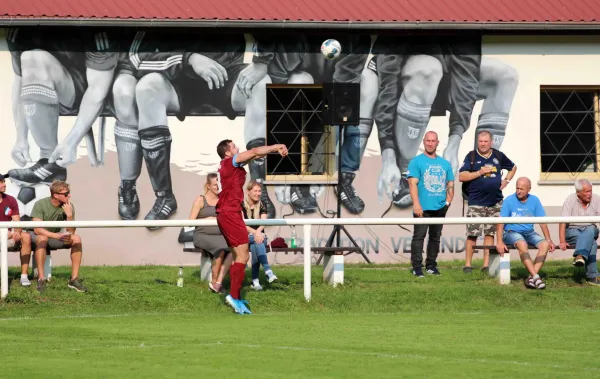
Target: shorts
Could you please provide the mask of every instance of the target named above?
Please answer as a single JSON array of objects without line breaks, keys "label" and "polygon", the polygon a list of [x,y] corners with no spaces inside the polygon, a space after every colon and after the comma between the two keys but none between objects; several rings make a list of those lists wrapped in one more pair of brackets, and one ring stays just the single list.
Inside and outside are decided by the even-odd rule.
[{"label": "shorts", "polygon": [[211,106],[222,112],[228,119],[233,120],[237,117],[237,113],[232,106],[232,94],[236,86],[236,82],[240,72],[248,66],[248,64],[235,64],[225,68],[229,77],[224,87],[217,89],[209,90],[208,85],[204,79],[195,78],[191,78],[185,75],[181,75],[176,79],[171,82],[178,96],[180,109],[177,116],[180,121],[184,121],[185,117],[194,109],[204,106]]},{"label": "shorts", "polygon": [[[49,250],[71,249],[71,246],[60,240],[56,239],[49,238],[47,246]],[[38,235],[33,232],[34,231],[29,231],[29,234],[31,238],[32,243],[35,247],[37,241]]]},{"label": "shorts", "polygon": [[[499,217],[500,212],[502,204],[502,200],[495,205],[490,207],[486,206],[482,206],[472,205],[468,206],[467,214],[466,217]],[[494,236],[496,232],[497,224],[467,224],[467,237],[478,237],[483,235],[486,236]]]},{"label": "shorts", "polygon": [[244,221],[241,211],[235,212],[222,211],[217,214],[217,223],[228,246],[235,247],[245,244],[249,244],[249,240],[245,222]]},{"label": "shorts", "polygon": [[71,107],[60,104],[60,115],[71,115],[73,116],[78,115],[80,105],[83,97],[87,88],[87,77],[86,70],[87,70],[85,66],[81,67],[65,66],[66,70],[71,76],[75,92],[75,98]]},{"label": "shorts", "polygon": [[546,240],[534,231],[527,232],[523,232],[507,231],[505,229],[503,236],[503,242],[507,245],[514,246],[519,241],[523,240],[529,245],[537,247],[542,242]]}]

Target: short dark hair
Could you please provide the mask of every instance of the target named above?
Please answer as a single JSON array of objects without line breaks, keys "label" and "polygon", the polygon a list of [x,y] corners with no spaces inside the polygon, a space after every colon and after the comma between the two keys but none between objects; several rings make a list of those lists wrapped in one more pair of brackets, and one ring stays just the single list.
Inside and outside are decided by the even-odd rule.
[{"label": "short dark hair", "polygon": [[221,159],[225,158],[225,155],[226,153],[229,149],[229,144],[234,141],[227,139],[226,140],[222,140],[217,146],[217,152],[219,156]]}]

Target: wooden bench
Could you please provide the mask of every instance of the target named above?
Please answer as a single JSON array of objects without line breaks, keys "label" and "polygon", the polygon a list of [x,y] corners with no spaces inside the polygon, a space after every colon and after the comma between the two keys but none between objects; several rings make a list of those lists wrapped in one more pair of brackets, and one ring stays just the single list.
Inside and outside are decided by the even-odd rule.
[{"label": "wooden bench", "polygon": [[[324,268],[323,275],[323,279],[333,286],[344,283],[344,253],[360,252],[360,249],[355,247],[311,247],[311,252],[317,254],[323,254],[323,264]],[[202,249],[197,249],[192,242],[184,242],[183,252],[194,253],[200,254],[200,276],[202,281],[212,281],[212,257],[209,253]],[[289,248],[271,248],[267,251],[278,253],[304,253],[303,247]]]},{"label": "wooden bench", "polygon": [[[483,250],[485,249],[489,250],[489,262],[488,275],[492,277],[496,277],[500,285],[508,285],[511,281],[511,263],[510,250],[517,250],[516,246],[507,245],[509,252],[501,256],[494,245],[475,245],[474,249],[476,253],[479,249]],[[537,247],[532,245],[528,245],[528,250],[537,250]],[[574,246],[568,245],[567,250],[574,249]]]}]

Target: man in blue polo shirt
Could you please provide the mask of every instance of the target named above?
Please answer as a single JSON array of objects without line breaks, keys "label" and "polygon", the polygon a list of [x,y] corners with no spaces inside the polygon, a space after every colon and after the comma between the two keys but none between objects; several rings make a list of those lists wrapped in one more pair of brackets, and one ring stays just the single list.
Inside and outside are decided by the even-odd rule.
[{"label": "man in blue polo shirt", "polygon": [[[450,162],[435,153],[439,144],[437,132],[429,131],[424,135],[423,142],[425,152],[413,158],[408,166],[407,176],[409,184],[410,194],[413,204],[413,216],[418,217],[443,218],[446,214],[454,195],[454,175]],[[413,275],[423,278],[422,261],[424,239],[429,228],[429,239],[427,247],[426,270],[428,274],[440,275],[436,261],[439,251],[443,224],[421,225],[414,225],[413,237],[411,244],[411,261],[413,268]]]},{"label": "man in blue polo shirt", "polygon": [[[554,251],[555,246],[550,237],[549,229],[546,224],[540,224],[544,237],[543,239],[534,229],[533,224],[497,224],[497,240],[496,247],[500,255],[508,252],[507,245],[514,246],[519,250],[520,259],[531,275],[525,281],[526,286],[533,289],[545,289],[545,284],[538,274],[544,264],[548,251]],[[500,211],[500,217],[543,217],[546,215],[543,207],[538,197],[529,193],[531,189],[531,182],[527,177],[522,177],[517,180],[516,187],[516,193],[510,195],[505,198]],[[538,253],[533,263],[528,251],[528,245],[534,246],[538,249]]]},{"label": "man in blue polo shirt", "polygon": [[[492,149],[492,134],[485,130],[479,133],[477,137],[477,149],[467,154],[462,165],[459,170],[459,179],[463,184],[463,193],[468,192],[468,202],[467,217],[498,217],[502,204],[503,196],[502,191],[514,176],[516,172],[516,165],[504,154],[498,150]],[[471,273],[472,269],[471,263],[474,252],[474,247],[479,236],[484,235],[484,245],[489,246],[494,245],[495,224],[469,224],[467,227],[466,262],[462,272]],[[485,250],[482,271],[487,270],[489,262],[489,251]],[[502,170],[508,170],[506,177],[502,180]]]}]

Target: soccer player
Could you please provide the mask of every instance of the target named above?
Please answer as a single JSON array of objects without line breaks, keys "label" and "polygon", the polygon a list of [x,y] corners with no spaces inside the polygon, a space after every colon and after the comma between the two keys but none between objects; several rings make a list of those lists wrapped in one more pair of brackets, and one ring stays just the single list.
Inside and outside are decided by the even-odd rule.
[{"label": "soccer player", "polygon": [[228,245],[232,249],[234,261],[230,269],[230,293],[226,298],[226,303],[232,307],[237,314],[251,314],[246,305],[246,301],[241,299],[240,291],[245,277],[245,270],[249,257],[249,240],[245,222],[242,215],[242,205],[244,198],[243,186],[246,180],[246,171],[243,166],[253,160],[263,158],[270,153],[277,153],[285,157],[288,152],[286,146],[281,144],[259,147],[240,153],[238,147],[230,140],[223,140],[217,146],[217,152],[221,160],[218,172],[219,199],[216,206],[217,220],[218,225]]}]

